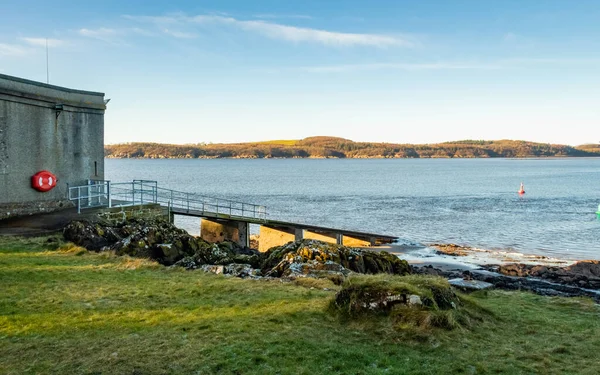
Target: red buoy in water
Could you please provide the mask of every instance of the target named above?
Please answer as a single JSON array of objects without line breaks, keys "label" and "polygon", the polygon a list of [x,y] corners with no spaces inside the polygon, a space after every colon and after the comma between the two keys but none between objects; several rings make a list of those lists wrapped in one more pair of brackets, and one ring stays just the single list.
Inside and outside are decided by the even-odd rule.
[{"label": "red buoy in water", "polygon": [[520,188],[518,192],[519,195],[521,195],[525,194],[524,185],[525,184],[521,183]]}]

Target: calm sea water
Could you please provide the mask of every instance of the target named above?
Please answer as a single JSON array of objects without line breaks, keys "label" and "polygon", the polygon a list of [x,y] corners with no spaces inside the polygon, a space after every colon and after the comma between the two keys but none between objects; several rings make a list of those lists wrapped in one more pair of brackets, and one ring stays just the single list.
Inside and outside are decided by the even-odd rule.
[{"label": "calm sea water", "polygon": [[[226,159],[208,160],[152,160],[106,159],[106,178],[116,182],[137,179],[157,180],[162,187],[266,205],[270,218],[281,219],[400,236],[405,243],[455,243],[489,249],[502,250],[572,259],[600,259],[600,223],[595,214],[600,203],[600,158],[566,159],[372,159],[368,160],[356,159],[275,159],[253,160]],[[193,233],[198,233],[198,219],[180,217],[175,220],[177,224]],[[521,181],[525,183],[526,193],[522,198],[517,193]]]}]

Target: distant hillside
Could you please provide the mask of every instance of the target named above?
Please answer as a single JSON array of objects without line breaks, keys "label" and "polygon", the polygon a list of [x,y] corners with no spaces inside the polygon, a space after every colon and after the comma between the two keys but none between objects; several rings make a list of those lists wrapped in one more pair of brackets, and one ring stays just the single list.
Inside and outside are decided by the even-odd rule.
[{"label": "distant hillside", "polygon": [[133,143],[105,145],[105,156],[109,158],[480,158],[503,157],[509,158],[522,157],[571,157],[600,156],[600,145],[591,144],[574,147],[563,145],[507,140],[492,141],[468,140],[431,144],[403,144],[356,142],[343,138],[318,136],[297,140],[281,140],[251,143],[223,144],[195,144],[181,145],[150,143]]}]

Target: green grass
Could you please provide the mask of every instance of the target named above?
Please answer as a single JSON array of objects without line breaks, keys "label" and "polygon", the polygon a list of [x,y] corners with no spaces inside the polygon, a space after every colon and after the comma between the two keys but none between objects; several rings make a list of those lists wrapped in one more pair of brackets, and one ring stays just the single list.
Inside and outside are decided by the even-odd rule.
[{"label": "green grass", "polygon": [[495,319],[484,320],[468,329],[443,330],[437,329],[410,336],[393,329],[391,322],[386,320],[343,322],[326,312],[335,290],[329,281],[290,283],[260,280],[242,280],[193,271],[165,268],[150,261],[102,254],[83,253],[76,247],[48,242],[44,239],[0,238],[0,374],[378,374],[507,373],[596,374],[600,366],[600,309],[589,300],[542,297],[526,293],[496,291],[472,296],[476,303],[491,311]]}]

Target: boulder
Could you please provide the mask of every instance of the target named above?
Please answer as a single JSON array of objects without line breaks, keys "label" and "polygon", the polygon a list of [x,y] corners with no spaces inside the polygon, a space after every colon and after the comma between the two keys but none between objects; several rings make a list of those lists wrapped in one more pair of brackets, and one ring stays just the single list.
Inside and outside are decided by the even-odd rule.
[{"label": "boulder", "polygon": [[227,265],[203,265],[198,268],[206,272],[210,272],[216,274],[223,274],[225,275],[243,278],[256,278],[261,276],[260,270],[252,268],[252,266],[248,264],[240,264],[235,263]]},{"label": "boulder", "polygon": [[436,253],[441,255],[460,256],[467,256],[472,250],[472,248],[458,245],[456,244],[431,244],[430,247],[437,249]]},{"label": "boulder", "polygon": [[226,243],[212,244],[190,235],[185,231],[176,227],[172,224],[161,220],[154,220],[142,221],[133,219],[123,223],[111,226],[85,221],[73,221],[62,231],[65,239],[85,248],[96,251],[109,250],[114,250],[117,255],[152,258],[165,265],[171,265],[186,258],[186,268],[197,268],[201,265],[208,264],[248,263],[257,268],[261,265],[260,253],[255,250],[242,248],[233,243]]},{"label": "boulder", "polygon": [[382,275],[370,276],[357,275],[351,277],[342,285],[342,289],[337,293],[331,307],[346,316],[350,317],[368,314],[387,314],[398,305],[431,310],[447,310],[456,309],[460,302],[458,297],[452,290],[447,281],[439,277],[423,276],[386,276]]},{"label": "boulder", "polygon": [[[99,234],[98,228],[94,225],[90,223],[81,221],[75,221],[68,224],[63,230],[63,235],[65,239],[85,248],[89,250],[93,250],[97,251],[110,244],[111,241],[103,236],[107,232],[101,231],[99,232],[103,234]],[[109,232],[109,236],[112,236],[112,232]]]},{"label": "boulder", "polygon": [[456,278],[448,280],[449,284],[459,289],[466,291],[474,291],[492,288],[493,284],[487,282],[469,279],[459,278]]},{"label": "boulder", "polygon": [[344,270],[370,274],[383,273],[398,274],[402,275],[411,273],[411,269],[407,262],[393,255],[383,251],[379,252],[370,251],[358,248],[354,248],[312,240],[305,239],[270,249],[266,253],[262,268],[265,274],[276,277],[280,277],[290,273],[296,273],[297,265],[293,270],[287,271],[292,264],[307,264],[306,268],[300,272],[310,273],[308,269],[316,269],[316,264],[340,264]]},{"label": "boulder", "polygon": [[562,284],[571,285],[591,289],[600,289],[600,261],[592,260],[584,260],[566,267],[521,264],[517,263],[494,266],[487,266],[495,271],[501,274],[509,276],[528,277],[532,277],[546,280]]}]

